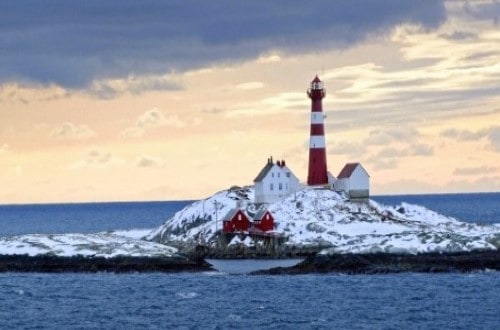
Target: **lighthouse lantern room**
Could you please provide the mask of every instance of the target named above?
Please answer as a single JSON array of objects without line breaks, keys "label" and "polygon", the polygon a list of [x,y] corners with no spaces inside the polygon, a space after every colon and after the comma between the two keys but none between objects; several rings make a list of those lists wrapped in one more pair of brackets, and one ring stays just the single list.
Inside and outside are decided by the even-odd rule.
[{"label": "lighthouse lantern room", "polygon": [[310,135],[309,156],[309,160],[307,184],[311,186],[320,185],[327,185],[328,181],[325,138],[324,127],[324,116],[322,108],[322,100],[325,95],[325,90],[320,79],[316,76],[311,83],[307,93],[311,101],[311,120]]}]

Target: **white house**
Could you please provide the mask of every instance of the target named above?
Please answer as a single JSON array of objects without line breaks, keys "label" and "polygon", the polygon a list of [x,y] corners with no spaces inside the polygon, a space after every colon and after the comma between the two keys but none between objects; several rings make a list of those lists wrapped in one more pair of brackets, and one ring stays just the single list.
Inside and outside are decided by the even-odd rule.
[{"label": "white house", "polygon": [[254,190],[254,203],[258,204],[265,203],[272,203],[280,200],[295,192],[300,189],[299,180],[287,166],[284,160],[273,163],[272,157],[268,159],[267,163],[254,180],[255,185]]},{"label": "white house", "polygon": [[369,176],[367,172],[360,163],[347,163],[344,167],[340,172],[337,178],[335,185],[335,190],[340,191],[344,191],[348,197],[352,200],[366,201],[369,197]]}]

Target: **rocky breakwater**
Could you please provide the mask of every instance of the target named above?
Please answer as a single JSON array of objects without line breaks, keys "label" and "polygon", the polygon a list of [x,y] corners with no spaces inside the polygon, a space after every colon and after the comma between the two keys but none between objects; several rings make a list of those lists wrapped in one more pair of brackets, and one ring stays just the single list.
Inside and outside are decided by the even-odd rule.
[{"label": "rocky breakwater", "polygon": [[431,273],[456,272],[465,272],[495,270],[500,272],[500,251],[496,250],[488,250],[486,251],[481,251],[450,253],[443,253],[403,254],[378,253],[368,254],[321,254],[314,256],[308,258],[302,262],[292,267],[279,267],[266,270],[258,271],[251,273],[254,275],[289,275],[315,273],[371,274],[382,274],[408,272]]},{"label": "rocky breakwater", "polygon": [[0,255],[0,272],[35,272],[54,273],[77,272],[85,272],[89,273],[102,272],[124,273],[131,272],[196,272],[213,270],[211,265],[203,260],[194,260],[183,256],[169,257],[141,257],[119,256],[108,258],[103,257],[75,256],[64,256],[42,255],[33,256],[23,255]]}]

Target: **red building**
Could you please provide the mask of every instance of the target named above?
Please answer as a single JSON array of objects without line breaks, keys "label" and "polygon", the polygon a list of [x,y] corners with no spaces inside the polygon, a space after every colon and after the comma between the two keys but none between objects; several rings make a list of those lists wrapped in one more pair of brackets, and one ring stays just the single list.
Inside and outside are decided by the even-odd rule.
[{"label": "red building", "polygon": [[273,230],[274,228],[274,218],[270,212],[266,210],[261,210],[254,216],[253,227],[260,230],[264,232]]},{"label": "red building", "polygon": [[270,212],[266,210],[261,210],[252,218],[246,214],[245,210],[239,209],[233,209],[222,219],[223,223],[223,233],[246,232],[252,231],[259,232],[263,232],[272,231],[274,228],[274,218]]},{"label": "red building", "polygon": [[239,209],[232,209],[223,219],[223,232],[225,233],[238,232],[242,232],[250,230],[250,222],[249,218],[243,210]]}]

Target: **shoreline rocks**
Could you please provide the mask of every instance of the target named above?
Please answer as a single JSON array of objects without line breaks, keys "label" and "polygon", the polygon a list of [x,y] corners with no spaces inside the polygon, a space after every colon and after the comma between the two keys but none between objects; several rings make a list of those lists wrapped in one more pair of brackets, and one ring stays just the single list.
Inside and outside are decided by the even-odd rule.
[{"label": "shoreline rocks", "polygon": [[165,257],[142,257],[118,256],[109,258],[99,257],[76,256],[66,257],[62,256],[40,255],[35,256],[21,255],[0,255],[0,273],[9,272],[32,272],[55,273],[85,273],[108,272],[119,273],[142,272],[164,272],[168,273],[179,272],[192,272],[213,271],[212,266],[203,259],[191,259],[183,256]]},{"label": "shoreline rocks", "polygon": [[261,271],[253,272],[252,275],[291,275],[317,273],[371,274],[383,274],[408,272],[427,273],[439,273],[462,272],[493,270],[500,271],[500,251],[479,251],[441,254],[439,253],[429,253],[412,255],[408,254],[389,254],[385,253],[369,254],[346,254],[318,255],[306,258],[303,262],[291,267],[279,267]]}]

